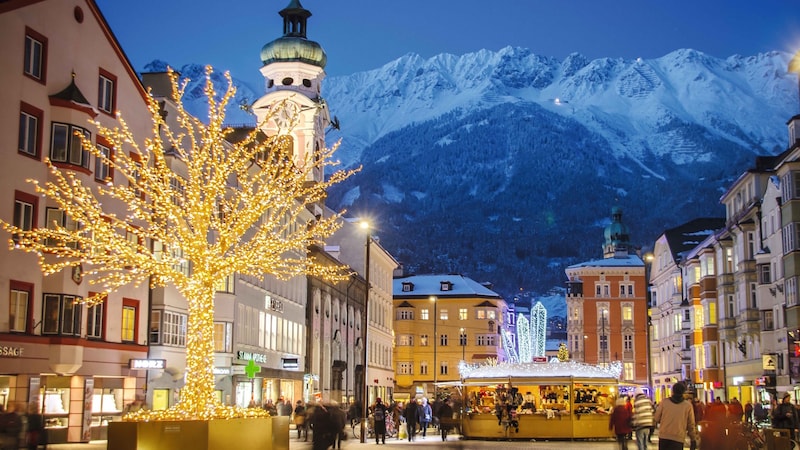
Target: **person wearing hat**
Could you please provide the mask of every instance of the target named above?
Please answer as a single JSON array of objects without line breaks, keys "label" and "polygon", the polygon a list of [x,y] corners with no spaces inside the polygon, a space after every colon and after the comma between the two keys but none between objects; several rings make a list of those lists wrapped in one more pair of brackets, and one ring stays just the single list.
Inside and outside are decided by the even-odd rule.
[{"label": "person wearing hat", "polygon": [[671,397],[660,402],[656,410],[654,418],[654,423],[659,427],[659,450],[682,450],[687,433],[692,440],[697,440],[697,431],[694,416],[693,405],[684,399],[684,394],[686,391],[686,385],[682,382],[678,382],[673,385]]},{"label": "person wearing hat", "polygon": [[790,433],[790,437],[793,441],[795,438],[795,430],[798,426],[798,413],[796,407],[791,402],[791,393],[787,392],[782,396],[782,402],[776,406],[772,412],[772,424],[773,428],[777,428],[788,429]]}]

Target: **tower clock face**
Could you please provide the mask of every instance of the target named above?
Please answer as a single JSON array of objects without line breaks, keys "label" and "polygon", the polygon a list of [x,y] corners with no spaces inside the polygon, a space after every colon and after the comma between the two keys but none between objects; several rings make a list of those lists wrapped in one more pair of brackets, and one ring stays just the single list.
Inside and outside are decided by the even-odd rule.
[{"label": "tower clock face", "polygon": [[274,119],[277,126],[282,129],[286,129],[290,128],[294,119],[299,112],[299,108],[297,104],[293,102],[287,102],[279,106],[279,110],[276,114]]}]

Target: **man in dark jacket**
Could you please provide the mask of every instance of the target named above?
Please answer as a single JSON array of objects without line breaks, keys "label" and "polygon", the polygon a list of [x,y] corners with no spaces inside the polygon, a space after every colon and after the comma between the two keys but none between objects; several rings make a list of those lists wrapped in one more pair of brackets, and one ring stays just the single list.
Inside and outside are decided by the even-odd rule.
[{"label": "man in dark jacket", "polygon": [[772,424],[774,428],[788,429],[790,432],[790,437],[793,441],[795,438],[795,430],[798,426],[798,413],[796,408],[791,402],[791,394],[787,392],[782,396],[782,401],[772,412]]},{"label": "man in dark jacket", "polygon": [[404,416],[406,420],[406,423],[408,438],[409,441],[413,441],[416,430],[417,424],[419,420],[419,414],[418,407],[416,401],[410,400],[406,406],[404,412]]}]

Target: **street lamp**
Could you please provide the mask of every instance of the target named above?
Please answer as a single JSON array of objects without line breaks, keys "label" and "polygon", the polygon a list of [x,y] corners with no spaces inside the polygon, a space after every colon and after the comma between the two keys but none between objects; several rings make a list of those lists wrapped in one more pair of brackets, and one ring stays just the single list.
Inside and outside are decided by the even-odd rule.
[{"label": "street lamp", "polygon": [[372,240],[370,234],[370,226],[368,222],[362,221],[359,226],[366,231],[366,241],[365,246],[366,250],[365,265],[364,271],[365,273],[365,281],[366,287],[364,301],[364,340],[363,363],[363,375],[362,414],[360,440],[361,444],[366,442],[368,409],[369,405],[368,400],[368,376],[367,372],[368,360],[367,353],[368,349],[369,315],[370,269],[370,245]]},{"label": "street lamp", "polygon": [[430,296],[430,301],[432,301],[434,306],[433,325],[433,353],[434,387],[434,402],[436,398],[436,387],[438,371],[437,364],[437,300],[437,296]]},{"label": "street lamp", "polygon": [[651,393],[653,388],[651,358],[652,360],[651,350],[652,322],[650,314],[651,302],[650,280],[651,272],[651,266],[654,259],[654,254],[649,252],[644,255],[645,273],[645,279],[646,318],[646,349],[647,353],[646,366],[648,385]]}]

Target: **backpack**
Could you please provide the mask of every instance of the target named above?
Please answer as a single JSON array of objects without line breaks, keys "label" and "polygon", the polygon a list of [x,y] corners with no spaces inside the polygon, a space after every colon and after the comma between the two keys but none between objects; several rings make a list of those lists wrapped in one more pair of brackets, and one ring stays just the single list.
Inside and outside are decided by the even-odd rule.
[{"label": "backpack", "polygon": [[374,409],[374,420],[378,421],[382,421],[385,420],[385,411],[383,407],[379,406]]}]

